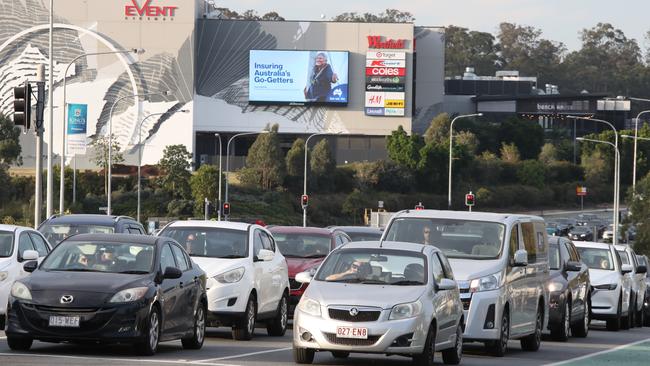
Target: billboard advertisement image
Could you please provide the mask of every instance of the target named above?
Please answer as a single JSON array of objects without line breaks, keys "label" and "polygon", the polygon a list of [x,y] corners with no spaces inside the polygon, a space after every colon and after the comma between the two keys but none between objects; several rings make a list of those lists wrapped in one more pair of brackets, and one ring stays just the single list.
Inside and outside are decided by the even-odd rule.
[{"label": "billboard advertisement image", "polygon": [[305,51],[283,50],[250,50],[249,73],[249,104],[294,104],[299,105],[314,104],[348,105],[348,51]]}]

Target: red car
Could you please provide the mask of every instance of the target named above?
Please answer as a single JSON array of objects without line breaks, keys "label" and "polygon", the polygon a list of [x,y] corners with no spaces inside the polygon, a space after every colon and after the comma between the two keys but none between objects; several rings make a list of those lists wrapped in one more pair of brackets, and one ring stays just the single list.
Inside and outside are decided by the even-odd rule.
[{"label": "red car", "polygon": [[278,248],[286,259],[288,266],[288,271],[290,286],[290,302],[291,307],[296,305],[308,285],[300,283],[295,281],[295,274],[306,271],[315,271],[328,254],[335,248],[352,240],[343,230],[311,227],[283,226],[274,226],[268,229],[273,235]]}]

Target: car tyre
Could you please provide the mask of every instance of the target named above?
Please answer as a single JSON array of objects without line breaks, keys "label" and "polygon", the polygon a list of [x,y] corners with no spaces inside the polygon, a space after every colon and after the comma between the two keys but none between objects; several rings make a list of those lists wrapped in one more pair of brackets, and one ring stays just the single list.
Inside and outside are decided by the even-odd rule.
[{"label": "car tyre", "polygon": [[419,354],[413,355],[413,364],[420,366],[430,366],[434,365],[434,364],[436,333],[435,325],[433,323],[429,325],[429,329],[422,352]]},{"label": "car tyre", "polygon": [[285,335],[287,329],[288,315],[288,299],[286,294],[283,294],[278,306],[276,317],[267,323],[267,331],[268,335],[280,337]]},{"label": "car tyre", "polygon": [[16,337],[8,335],[7,336],[7,341],[8,345],[11,350],[20,351],[28,351],[31,347],[33,342],[33,338],[20,337]]},{"label": "car tyre", "polygon": [[351,352],[343,351],[332,351],[331,353],[334,358],[339,359],[345,359],[349,357],[350,353]]},{"label": "car tyre", "polygon": [[294,362],[300,364],[312,364],[314,359],[315,351],[312,349],[302,348],[298,348],[294,347],[293,350],[293,354]]},{"label": "car tyre", "polygon": [[500,339],[496,341],[486,342],[485,346],[490,354],[496,357],[502,357],[506,354],[507,350],[508,343],[510,330],[509,317],[509,313],[505,310],[504,310],[501,321],[501,326]]},{"label": "car tyre", "polygon": [[150,313],[147,319],[146,328],[146,339],[142,342],[135,345],[137,353],[141,355],[148,356],[152,356],[156,353],[159,341],[160,335],[161,324],[160,323],[160,316],[158,311],[155,307]]},{"label": "car tyre", "polygon": [[201,349],[204,342],[205,337],[206,325],[206,313],[204,304],[200,303],[197,308],[195,318],[194,324],[191,337],[181,339],[181,342],[184,349]]},{"label": "car tyre", "polygon": [[[583,317],[579,323],[574,323],[571,328],[571,332],[573,336],[580,337],[582,338],[587,337],[589,329],[590,319],[590,309],[589,302],[585,300],[584,307]],[[589,298],[590,295],[586,296]]]},{"label": "car tyre", "polygon": [[543,311],[540,306],[538,308],[536,317],[535,332],[523,338],[520,341],[522,350],[534,352],[539,350],[541,344],[541,340],[543,323]]},{"label": "car tyre", "polygon": [[442,351],[442,356],[444,364],[456,365],[460,363],[462,358],[463,344],[463,332],[464,334],[462,323],[461,321],[457,327],[455,344],[453,348],[447,349]]},{"label": "car tyre", "polygon": [[621,323],[622,319],[621,315],[622,313],[622,305],[620,297],[617,309],[617,313],[613,319],[607,319],[606,322],[606,329],[610,331],[619,331],[621,327]]},{"label": "car tyre", "polygon": [[250,296],[246,307],[245,314],[243,318],[236,322],[232,329],[232,335],[235,340],[250,340],[253,338],[257,313],[255,297],[254,296]]},{"label": "car tyre", "polygon": [[645,314],[643,306],[642,306],[640,310],[636,312],[636,326],[640,328],[644,326],[645,320]]},{"label": "car tyre", "polygon": [[570,314],[571,316],[570,310],[571,306],[567,298],[564,308],[560,322],[552,327],[551,332],[551,337],[556,341],[565,342],[568,340],[570,331]]},{"label": "car tyre", "polygon": [[625,330],[629,330],[632,327],[633,323],[633,313],[634,315],[633,306],[633,298],[630,298],[630,303],[629,301],[627,316],[621,319],[621,329]]}]

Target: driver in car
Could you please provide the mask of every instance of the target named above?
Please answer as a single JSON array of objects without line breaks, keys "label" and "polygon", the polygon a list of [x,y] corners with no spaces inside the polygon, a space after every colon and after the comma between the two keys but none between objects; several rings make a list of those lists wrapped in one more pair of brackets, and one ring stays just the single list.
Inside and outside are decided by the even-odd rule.
[{"label": "driver in car", "polygon": [[345,271],[327,276],[325,280],[328,281],[335,281],[343,279],[348,279],[355,278],[360,279],[366,277],[372,273],[372,269],[369,263],[362,261],[356,260],[350,264],[349,268]]}]

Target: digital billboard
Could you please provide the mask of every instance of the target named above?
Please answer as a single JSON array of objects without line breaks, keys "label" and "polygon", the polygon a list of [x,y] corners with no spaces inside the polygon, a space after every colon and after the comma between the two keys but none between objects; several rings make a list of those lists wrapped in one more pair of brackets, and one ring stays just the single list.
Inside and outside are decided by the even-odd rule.
[{"label": "digital billboard", "polygon": [[294,50],[250,50],[249,73],[249,104],[283,104],[298,105],[315,104],[348,105],[348,51],[330,51],[314,50],[310,51]]}]

